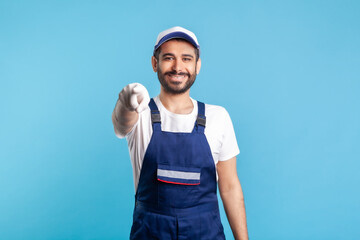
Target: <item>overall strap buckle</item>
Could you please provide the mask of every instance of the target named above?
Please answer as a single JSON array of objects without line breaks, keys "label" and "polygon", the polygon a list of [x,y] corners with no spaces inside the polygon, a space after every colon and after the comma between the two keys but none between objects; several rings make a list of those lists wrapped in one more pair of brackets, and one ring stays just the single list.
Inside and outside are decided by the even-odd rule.
[{"label": "overall strap buckle", "polygon": [[196,124],[198,131],[203,132],[206,126],[206,122],[205,109],[205,104],[201,102],[198,101],[198,113],[197,117]]},{"label": "overall strap buckle", "polygon": [[196,119],[198,125],[205,127],[206,125],[206,117],[202,115],[198,115],[197,117],[197,121]]},{"label": "overall strap buckle", "polygon": [[149,105],[151,112],[151,119],[154,132],[155,130],[158,131],[158,130],[161,131],[161,118],[160,113],[154,100],[152,97],[149,103]]},{"label": "overall strap buckle", "polygon": [[156,123],[161,123],[160,111],[159,113],[159,111],[155,111],[151,110],[151,119],[153,124]]}]

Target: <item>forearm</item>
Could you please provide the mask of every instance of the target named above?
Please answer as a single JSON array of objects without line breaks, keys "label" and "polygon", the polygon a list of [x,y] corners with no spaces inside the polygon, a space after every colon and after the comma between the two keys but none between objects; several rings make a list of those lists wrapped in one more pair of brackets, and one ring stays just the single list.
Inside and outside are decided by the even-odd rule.
[{"label": "forearm", "polygon": [[112,114],[112,121],[114,126],[114,130],[117,136],[119,137],[123,137],[130,131],[137,121],[138,119],[138,113],[135,111],[130,111],[118,98],[116,105]]},{"label": "forearm", "polygon": [[247,240],[248,236],[246,220],[246,216],[244,200],[242,189],[239,180],[238,182],[228,189],[224,189],[220,191],[220,193],[224,206],[227,217],[235,239],[238,240]]}]

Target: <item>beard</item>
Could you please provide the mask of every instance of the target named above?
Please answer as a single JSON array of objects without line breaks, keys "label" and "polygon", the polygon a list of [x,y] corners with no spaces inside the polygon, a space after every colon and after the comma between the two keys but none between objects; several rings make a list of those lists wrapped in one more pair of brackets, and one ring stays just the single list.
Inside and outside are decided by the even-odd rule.
[{"label": "beard", "polygon": [[[179,94],[185,93],[194,83],[196,78],[196,66],[194,74],[186,73],[182,72],[178,73],[175,71],[176,70],[163,73],[160,68],[158,66],[157,73],[159,81],[165,92],[176,95]],[[171,86],[165,79],[166,74],[167,75],[178,75],[187,76],[187,81],[186,81],[184,86],[180,88],[181,82],[173,82],[172,84],[176,85],[175,87]]]}]

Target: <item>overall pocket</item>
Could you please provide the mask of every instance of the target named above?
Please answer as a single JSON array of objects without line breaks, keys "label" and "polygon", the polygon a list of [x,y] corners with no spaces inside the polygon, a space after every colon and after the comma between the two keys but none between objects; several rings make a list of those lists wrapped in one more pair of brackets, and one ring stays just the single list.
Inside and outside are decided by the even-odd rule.
[{"label": "overall pocket", "polygon": [[199,185],[200,183],[201,168],[188,167],[184,167],[174,166],[170,165],[158,164],[157,173],[157,180],[163,182],[172,184],[187,185]]}]

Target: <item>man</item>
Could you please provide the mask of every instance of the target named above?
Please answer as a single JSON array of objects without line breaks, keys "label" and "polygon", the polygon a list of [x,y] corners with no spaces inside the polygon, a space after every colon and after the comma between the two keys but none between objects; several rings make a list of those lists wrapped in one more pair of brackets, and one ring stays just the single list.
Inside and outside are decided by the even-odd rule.
[{"label": "man", "polygon": [[132,163],[136,193],[136,200],[130,239],[225,239],[223,228],[220,219],[217,198],[217,179],[222,200],[235,239],[248,240],[243,194],[236,170],[236,156],[239,152],[231,120],[228,114],[224,108],[195,101],[189,96],[190,88],[194,82],[201,68],[200,49],[196,36],[190,31],[180,27],[174,27],[160,33],[157,39],[151,61],[154,72],[157,72],[161,87],[159,96],[150,100],[148,93],[144,86],[138,83],[129,84],[119,93],[119,97],[112,115],[112,119],[116,135],[121,138],[126,137]]}]

